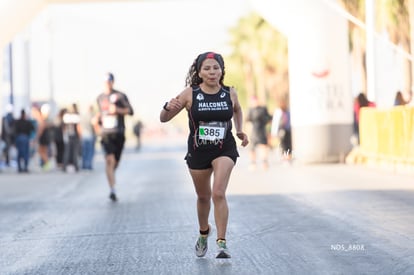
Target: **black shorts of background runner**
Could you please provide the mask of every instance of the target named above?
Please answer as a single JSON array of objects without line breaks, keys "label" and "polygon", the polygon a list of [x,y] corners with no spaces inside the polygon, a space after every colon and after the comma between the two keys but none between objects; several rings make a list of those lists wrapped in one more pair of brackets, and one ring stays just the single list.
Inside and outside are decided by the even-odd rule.
[{"label": "black shorts of background runner", "polygon": [[116,161],[120,160],[124,145],[125,141],[125,138],[124,134],[120,133],[109,133],[102,136],[101,143],[103,147],[106,156],[107,155],[114,154]]}]

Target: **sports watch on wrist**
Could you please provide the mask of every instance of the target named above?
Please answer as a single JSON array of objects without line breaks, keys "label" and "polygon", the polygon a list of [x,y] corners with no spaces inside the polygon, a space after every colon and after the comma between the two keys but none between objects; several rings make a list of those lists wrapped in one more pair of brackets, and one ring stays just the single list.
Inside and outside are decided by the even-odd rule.
[{"label": "sports watch on wrist", "polygon": [[168,102],[165,102],[164,106],[163,107],[164,110],[168,112],[171,110],[167,108]]}]

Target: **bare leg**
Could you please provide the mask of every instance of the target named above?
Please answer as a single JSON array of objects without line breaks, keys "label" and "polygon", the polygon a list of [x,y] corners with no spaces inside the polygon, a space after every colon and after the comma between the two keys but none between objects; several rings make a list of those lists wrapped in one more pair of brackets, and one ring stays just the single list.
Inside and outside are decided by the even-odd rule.
[{"label": "bare leg", "polygon": [[217,239],[225,239],[226,237],[227,226],[229,213],[226,197],[226,191],[230,177],[231,172],[234,166],[234,161],[227,157],[219,157],[212,162],[214,173],[214,177],[212,195],[214,206],[214,212],[215,220],[217,228]]},{"label": "bare leg", "polygon": [[259,145],[260,151],[262,164],[264,169],[267,169],[268,167],[268,153],[269,149],[267,144],[261,144]]},{"label": "bare leg", "polygon": [[257,149],[256,145],[254,145],[252,144],[249,150],[249,157],[250,161],[249,168],[250,170],[254,170],[256,169],[257,153],[256,151]]},{"label": "bare leg", "polygon": [[201,170],[197,170],[189,169],[190,173],[192,177],[195,189],[197,196],[197,210],[199,226],[200,230],[208,230],[208,219],[210,210],[211,202],[211,187],[210,183],[212,171],[212,169]]},{"label": "bare leg", "polygon": [[106,162],[106,174],[109,186],[111,189],[115,187],[115,170],[117,166],[117,162],[114,155],[113,154],[109,154],[108,156],[107,154],[105,158]]},{"label": "bare leg", "polygon": [[251,147],[249,151],[250,161],[251,164],[255,164],[256,162],[256,150],[255,146],[251,145],[254,147]]},{"label": "bare leg", "polygon": [[46,164],[48,161],[48,147],[43,145],[39,145],[38,150],[39,155],[43,163]]}]

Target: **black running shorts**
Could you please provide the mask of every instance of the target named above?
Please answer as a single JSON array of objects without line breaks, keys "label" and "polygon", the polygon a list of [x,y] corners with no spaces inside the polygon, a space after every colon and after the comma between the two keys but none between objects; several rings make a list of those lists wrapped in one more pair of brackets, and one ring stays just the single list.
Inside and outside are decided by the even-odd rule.
[{"label": "black running shorts", "polygon": [[222,149],[217,148],[213,150],[209,151],[201,150],[189,150],[185,157],[186,163],[190,169],[199,170],[207,169],[212,168],[212,161],[219,157],[226,156],[233,160],[234,164],[236,164],[237,159],[239,156],[235,143],[231,146],[224,146],[228,148],[220,148]]},{"label": "black running shorts", "polygon": [[116,162],[120,160],[124,145],[125,141],[125,137],[124,134],[120,133],[111,133],[109,134],[105,134],[102,136],[101,143],[106,156],[107,155],[113,154],[115,156]]}]

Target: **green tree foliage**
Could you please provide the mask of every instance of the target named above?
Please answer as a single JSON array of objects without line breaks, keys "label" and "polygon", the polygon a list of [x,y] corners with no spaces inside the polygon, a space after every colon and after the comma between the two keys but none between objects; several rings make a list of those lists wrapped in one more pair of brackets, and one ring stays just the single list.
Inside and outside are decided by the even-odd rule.
[{"label": "green tree foliage", "polygon": [[287,44],[287,39],[264,20],[261,16],[256,13],[253,13],[241,18],[236,26],[230,30],[231,40],[231,44],[233,51],[228,60],[233,69],[227,71],[235,75],[228,77],[241,81],[238,90],[244,95],[240,96],[245,103],[249,96],[255,95],[270,107],[275,106],[281,98],[286,98],[288,93],[288,67]]},{"label": "green tree foliage", "polygon": [[[366,93],[367,89],[366,68],[365,55],[366,57],[366,35],[365,31],[358,26],[353,23],[354,22],[349,21],[348,25],[349,29],[349,38],[350,48],[353,58],[353,60],[358,67],[361,74],[361,87],[357,87],[359,91]],[[365,21],[365,0],[341,0],[342,3],[346,11],[361,22]]]},{"label": "green tree foliage", "polygon": [[[410,6],[412,10],[414,6],[413,0],[380,0],[375,1],[377,26],[376,31],[380,33],[386,31],[392,43],[401,47],[406,53],[411,53],[412,45],[410,31]],[[356,26],[350,22],[350,42],[353,55],[360,61],[358,61],[362,66],[362,74],[363,86],[361,90],[366,91],[366,75],[365,56],[366,46],[365,31]],[[342,3],[346,10],[352,15],[363,22],[365,21],[365,0],[341,0]],[[412,84],[412,63],[410,60],[406,59],[403,72],[405,81],[404,89],[408,92]]]},{"label": "green tree foliage", "polygon": [[[380,31],[385,30],[388,34],[390,38],[391,42],[401,47],[404,51],[409,53],[411,52],[410,39],[410,25],[409,8],[410,0],[380,0],[377,4],[377,9],[380,16],[378,18],[378,23]],[[412,65],[410,60],[406,59],[404,63],[403,71],[404,77],[404,89],[406,93],[411,89],[412,81]]]}]

